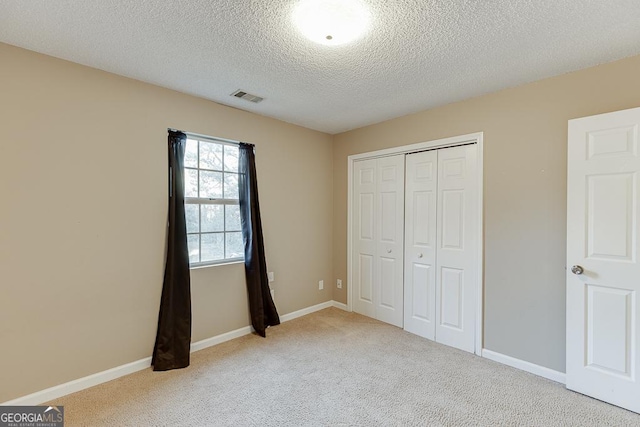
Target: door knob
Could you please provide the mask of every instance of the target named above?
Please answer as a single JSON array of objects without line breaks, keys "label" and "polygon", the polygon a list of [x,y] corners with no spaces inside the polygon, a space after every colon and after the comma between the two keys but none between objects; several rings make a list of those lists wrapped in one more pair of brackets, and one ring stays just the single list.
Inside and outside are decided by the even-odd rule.
[{"label": "door knob", "polygon": [[580,275],[583,274],[584,270],[580,265],[575,265],[571,267],[571,272],[576,275]]},{"label": "door knob", "polygon": [[420,252],[418,255],[418,258],[422,258],[423,256],[422,252],[421,254]]}]

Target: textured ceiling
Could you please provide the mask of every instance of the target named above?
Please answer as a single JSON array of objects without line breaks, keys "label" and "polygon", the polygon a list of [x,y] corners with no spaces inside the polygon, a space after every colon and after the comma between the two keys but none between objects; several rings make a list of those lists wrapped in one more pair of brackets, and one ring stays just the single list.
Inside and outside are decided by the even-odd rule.
[{"label": "textured ceiling", "polygon": [[[312,43],[301,37],[291,22],[291,11],[297,0],[54,0],[1,0],[0,5],[0,41],[169,88],[325,132],[336,133],[478,95],[640,53],[640,0],[362,0],[371,7],[373,18],[369,31],[360,39],[348,45],[329,47]],[[265,98],[259,105],[228,96],[238,88]]]}]

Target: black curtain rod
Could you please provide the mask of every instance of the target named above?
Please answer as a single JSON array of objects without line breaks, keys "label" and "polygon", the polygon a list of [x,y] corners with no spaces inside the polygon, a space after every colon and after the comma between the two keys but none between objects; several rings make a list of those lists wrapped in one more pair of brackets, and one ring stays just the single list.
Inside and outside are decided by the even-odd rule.
[{"label": "black curtain rod", "polygon": [[238,144],[242,143],[248,145],[255,148],[255,144],[245,142],[241,141],[236,141],[228,140],[221,138],[213,137],[205,135],[198,134],[187,132],[180,130],[172,128],[167,128],[168,131],[174,132],[178,132],[183,133],[187,135],[192,135],[196,137],[208,138],[213,140],[217,140],[224,143]]}]

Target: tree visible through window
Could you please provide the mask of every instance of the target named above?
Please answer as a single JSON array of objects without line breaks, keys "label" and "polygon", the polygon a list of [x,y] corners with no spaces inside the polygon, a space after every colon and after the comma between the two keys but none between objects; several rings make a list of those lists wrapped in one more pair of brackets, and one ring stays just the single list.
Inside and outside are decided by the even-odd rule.
[{"label": "tree visible through window", "polygon": [[188,134],[185,156],[185,209],[190,266],[212,264],[232,260],[241,260],[244,255],[240,218],[238,195],[238,146],[234,144],[212,139],[193,136]]}]

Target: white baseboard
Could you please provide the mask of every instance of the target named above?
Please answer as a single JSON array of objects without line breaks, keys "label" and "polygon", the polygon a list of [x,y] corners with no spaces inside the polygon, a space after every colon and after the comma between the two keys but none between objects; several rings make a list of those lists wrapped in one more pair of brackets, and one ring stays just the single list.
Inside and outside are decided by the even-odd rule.
[{"label": "white baseboard", "polygon": [[338,302],[334,300],[333,302],[332,300],[332,306],[339,309],[346,311],[349,311],[347,305],[343,303]]},{"label": "white baseboard", "polygon": [[3,406],[12,406],[37,405],[73,393],[131,374],[149,367],[151,363],[151,356],[143,359],[100,372],[59,385],[18,398],[1,404]]},{"label": "white baseboard", "polygon": [[[124,376],[149,368],[151,364],[151,357],[147,357],[133,362],[100,372],[62,384],[15,399],[0,404],[2,406],[13,406],[36,405],[62,397]],[[243,336],[250,334],[254,329],[250,326],[246,326],[232,331],[199,341],[191,344],[191,353]],[[341,309],[343,304],[333,301],[329,301],[320,304],[280,316],[281,323],[330,307],[335,306]]]},{"label": "white baseboard", "polygon": [[482,357],[534,374],[560,383],[565,384],[566,382],[566,374],[558,371],[515,358],[483,348],[482,353]]},{"label": "white baseboard", "polygon": [[280,316],[281,322],[286,322],[305,315],[310,314],[317,311],[331,307],[333,301],[328,301],[319,304],[296,311],[291,313]]},{"label": "white baseboard", "polygon": [[250,325],[245,327],[241,328],[209,338],[193,343],[191,345],[190,349],[191,353],[234,339],[252,333],[253,329]]}]

